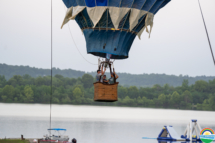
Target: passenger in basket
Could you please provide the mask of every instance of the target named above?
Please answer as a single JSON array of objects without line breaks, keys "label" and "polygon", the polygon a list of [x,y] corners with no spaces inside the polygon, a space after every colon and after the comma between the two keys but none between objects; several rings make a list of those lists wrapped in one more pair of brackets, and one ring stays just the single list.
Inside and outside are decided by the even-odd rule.
[{"label": "passenger in basket", "polygon": [[108,81],[109,84],[113,84],[116,83],[116,79],[119,77],[115,72],[111,74],[111,77]]},{"label": "passenger in basket", "polygon": [[97,82],[103,82],[102,74],[103,76],[106,70],[106,67],[103,71],[103,64],[101,70],[99,70],[101,69],[97,70],[97,73],[96,78]]},{"label": "passenger in basket", "polygon": [[108,84],[108,80],[106,79],[106,75],[103,75],[103,84]]}]

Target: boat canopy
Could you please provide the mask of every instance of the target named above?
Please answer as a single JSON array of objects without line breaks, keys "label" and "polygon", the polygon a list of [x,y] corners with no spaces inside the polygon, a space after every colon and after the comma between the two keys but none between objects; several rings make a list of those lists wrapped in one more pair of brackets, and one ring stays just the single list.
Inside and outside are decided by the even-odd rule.
[{"label": "boat canopy", "polygon": [[58,128],[52,128],[47,130],[51,130],[60,131],[61,130],[66,131],[66,129]]}]

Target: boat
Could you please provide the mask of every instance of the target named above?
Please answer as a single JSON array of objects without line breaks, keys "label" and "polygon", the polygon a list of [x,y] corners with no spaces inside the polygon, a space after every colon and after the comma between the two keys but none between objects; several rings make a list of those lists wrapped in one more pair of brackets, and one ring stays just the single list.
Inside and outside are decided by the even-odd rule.
[{"label": "boat", "polygon": [[50,128],[52,129],[48,129],[49,135],[44,135],[44,140],[59,141],[68,141],[69,139],[70,138],[66,135],[64,135],[66,131],[66,129],[58,128]]}]

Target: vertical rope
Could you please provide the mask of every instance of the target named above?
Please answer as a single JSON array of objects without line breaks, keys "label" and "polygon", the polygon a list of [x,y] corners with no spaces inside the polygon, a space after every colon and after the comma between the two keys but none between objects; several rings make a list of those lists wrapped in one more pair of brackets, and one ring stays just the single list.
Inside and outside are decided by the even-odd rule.
[{"label": "vertical rope", "polygon": [[206,25],[203,14],[200,3],[200,1],[198,0],[199,6],[201,13],[204,25],[207,37],[210,48],[213,60],[215,66],[215,60],[212,48],[211,43],[209,37],[209,36]]},{"label": "vertical rope", "polygon": [[[51,1],[51,88],[50,101],[50,130],[51,128],[51,116],[52,102],[52,80],[53,72],[52,71],[53,59],[52,54],[53,56],[52,43],[52,0]],[[50,136],[51,134],[51,129],[50,131]]]}]

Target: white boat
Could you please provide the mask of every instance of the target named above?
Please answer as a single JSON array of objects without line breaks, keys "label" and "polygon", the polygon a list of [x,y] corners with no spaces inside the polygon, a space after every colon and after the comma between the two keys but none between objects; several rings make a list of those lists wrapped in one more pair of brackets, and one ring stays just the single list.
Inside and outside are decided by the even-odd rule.
[{"label": "white boat", "polygon": [[48,140],[61,141],[68,141],[69,139],[70,138],[66,135],[63,134],[66,132],[66,129],[58,128],[50,128],[52,129],[48,129],[49,133],[49,135],[44,135],[44,140]]}]

